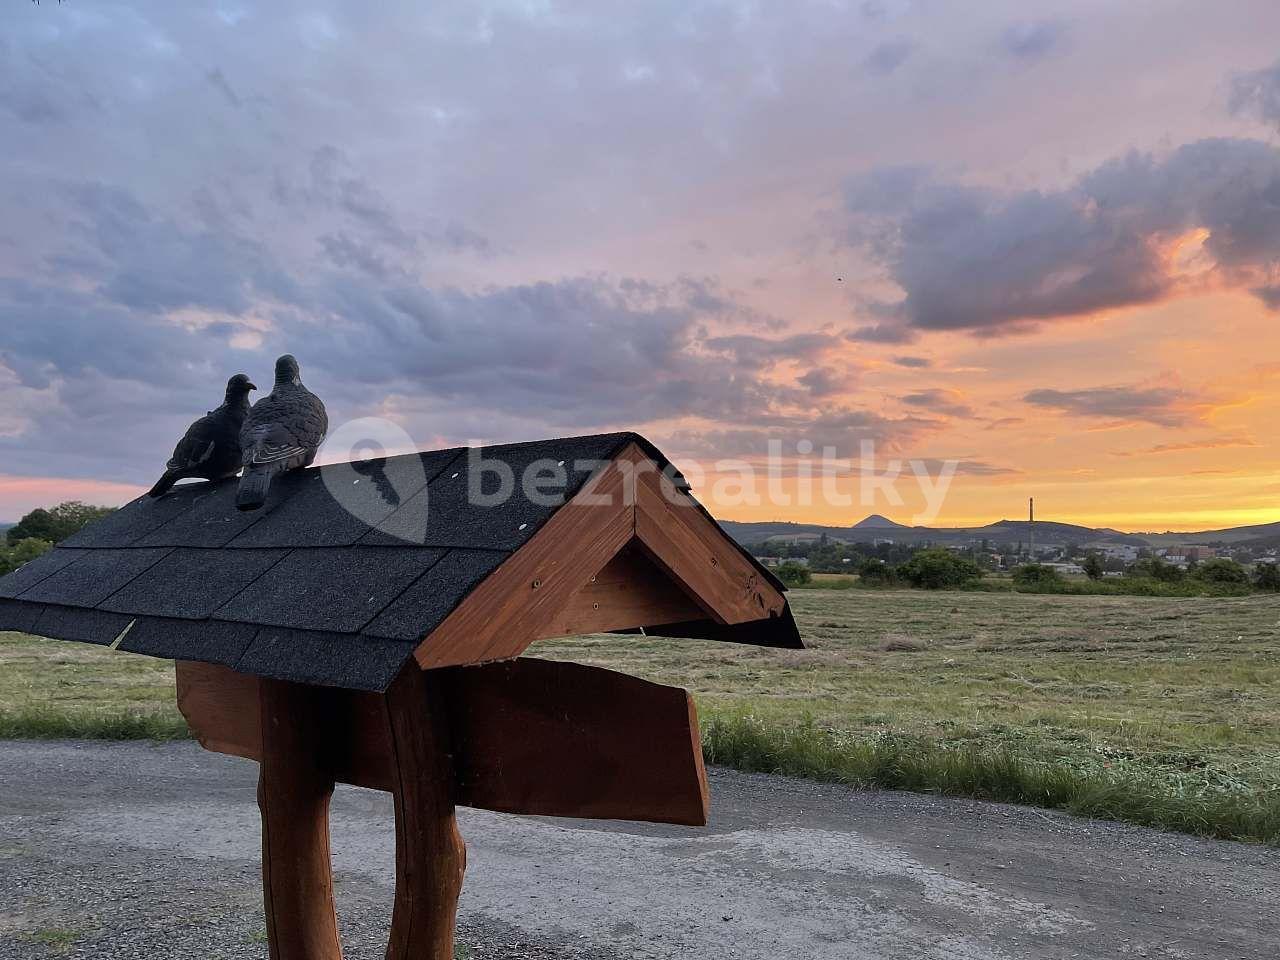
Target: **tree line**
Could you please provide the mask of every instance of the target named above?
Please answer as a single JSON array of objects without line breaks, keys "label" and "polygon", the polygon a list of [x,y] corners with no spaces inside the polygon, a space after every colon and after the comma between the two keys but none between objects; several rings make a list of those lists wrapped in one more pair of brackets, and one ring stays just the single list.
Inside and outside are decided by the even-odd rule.
[{"label": "tree line", "polygon": [[0,546],[0,575],[13,571],[51,549],[56,544],[66,539],[86,525],[112,512],[116,508],[89,505],[79,501],[67,501],[50,508],[38,508],[29,512],[5,532],[4,542]]}]

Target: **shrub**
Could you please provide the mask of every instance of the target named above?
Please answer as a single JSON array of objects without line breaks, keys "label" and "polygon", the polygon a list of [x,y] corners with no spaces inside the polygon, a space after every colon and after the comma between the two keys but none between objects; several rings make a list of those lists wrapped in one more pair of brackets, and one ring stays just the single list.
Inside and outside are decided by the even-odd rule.
[{"label": "shrub", "polygon": [[879,559],[867,559],[858,569],[859,579],[865,584],[875,586],[888,586],[896,583],[898,579],[896,570],[890,565]]},{"label": "shrub", "polygon": [[1255,568],[1254,583],[1258,589],[1263,590],[1280,592],[1280,563],[1258,563]]},{"label": "shrub", "polygon": [[1056,569],[1037,563],[1028,563],[1017,568],[1013,573],[1013,581],[1017,587],[1042,588],[1058,587],[1065,583],[1064,579]]},{"label": "shrub", "polygon": [[1186,572],[1180,567],[1170,564],[1159,558],[1152,557],[1138,560],[1127,571],[1129,576],[1137,578],[1149,578],[1165,583],[1177,583],[1183,581],[1186,577]]},{"label": "shrub", "polygon": [[775,572],[779,579],[788,587],[799,586],[807,584],[811,581],[811,573],[807,566],[802,564],[788,561],[781,564],[776,568]]},{"label": "shrub", "polygon": [[1195,578],[1207,583],[1230,584],[1247,584],[1249,580],[1247,572],[1243,566],[1234,560],[1223,558],[1214,558],[1206,561],[1198,566],[1193,573]]},{"label": "shrub", "polygon": [[913,586],[926,589],[939,589],[959,587],[982,577],[982,570],[972,561],[961,557],[944,548],[932,548],[919,551],[898,569],[898,574]]},{"label": "shrub", "polygon": [[24,538],[17,541],[10,546],[0,545],[0,575],[6,574],[15,570],[53,548],[53,544],[47,541],[34,538]]}]

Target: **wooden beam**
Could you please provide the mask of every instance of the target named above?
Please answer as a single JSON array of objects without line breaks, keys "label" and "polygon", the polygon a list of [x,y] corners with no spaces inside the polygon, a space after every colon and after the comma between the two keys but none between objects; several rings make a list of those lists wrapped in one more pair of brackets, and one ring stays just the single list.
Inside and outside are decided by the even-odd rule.
[{"label": "wooden beam", "polygon": [[387,960],[453,960],[456,911],[466,865],[466,849],[458,830],[454,808],[456,790],[447,709],[438,675],[408,665],[382,699],[392,753],[390,770],[395,811],[397,880]]},{"label": "wooden beam", "polygon": [[703,616],[702,608],[638,549],[631,545],[616,556],[571,598],[555,618],[541,631],[542,637],[570,636],[692,620]]},{"label": "wooden beam", "polygon": [[[565,817],[590,817],[704,825],[709,809],[695,709],[686,691],[594,667],[524,658],[506,662],[428,672],[446,706],[455,770],[455,803],[505,812]],[[394,790],[394,748],[381,695],[327,688],[310,688],[330,719],[323,759],[326,774],[334,780],[380,790]],[[253,704],[263,680],[216,665],[178,662],[179,705],[197,739],[210,750],[257,760],[262,759],[262,737],[227,705]],[[429,717],[430,702],[413,698],[422,717]]]},{"label": "wooden beam", "polygon": [[645,471],[636,480],[635,534],[646,553],[704,609],[707,615],[720,623],[733,624],[757,620],[781,613],[786,604],[784,595],[769,582],[688,495],[676,489],[668,479],[656,471]]},{"label": "wooden beam", "polygon": [[[325,754],[326,717],[321,697],[311,687],[265,679],[258,683],[261,723],[259,742],[261,751],[258,796],[262,820],[264,903],[271,960],[342,960],[333,895],[328,822],[329,801],[335,784],[318,760]],[[216,734],[211,742],[230,743]]]},{"label": "wooden beam", "polygon": [[516,657],[540,636],[582,586],[634,537],[634,518],[625,494],[626,472],[615,459],[572,500],[557,510],[539,531],[475,589],[419,646],[414,655],[423,670]]}]

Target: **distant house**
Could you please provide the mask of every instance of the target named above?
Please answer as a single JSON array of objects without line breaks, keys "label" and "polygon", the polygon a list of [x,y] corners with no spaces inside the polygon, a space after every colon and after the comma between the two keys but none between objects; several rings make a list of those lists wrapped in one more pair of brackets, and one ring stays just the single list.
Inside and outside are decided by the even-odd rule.
[{"label": "distant house", "polygon": [[1069,562],[1049,562],[1042,565],[1063,575],[1083,575],[1085,571],[1080,564]]},{"label": "distant house", "polygon": [[1218,554],[1216,549],[1201,545],[1172,547],[1164,551],[1163,557],[1167,562],[1177,566],[1187,566],[1196,561],[1196,563],[1215,558]]}]

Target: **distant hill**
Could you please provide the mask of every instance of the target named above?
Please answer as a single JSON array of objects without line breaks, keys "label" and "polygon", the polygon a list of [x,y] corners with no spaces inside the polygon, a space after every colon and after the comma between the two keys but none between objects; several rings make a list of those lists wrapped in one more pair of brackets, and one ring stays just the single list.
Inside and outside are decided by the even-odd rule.
[{"label": "distant hill", "polygon": [[[758,544],[773,540],[816,540],[825,534],[830,540],[854,543],[870,543],[877,539],[890,539],[897,543],[910,544],[926,541],[943,544],[988,541],[993,547],[1029,543],[1032,537],[1031,521],[1005,519],[979,527],[915,527],[897,523],[877,514],[846,527],[776,521],[754,522],[722,521],[722,527],[741,544]],[[1280,540],[1280,523],[1275,523],[1201,532],[1150,534],[1123,533],[1112,528],[1097,528],[1051,521],[1035,521],[1034,540],[1039,545],[1100,544],[1164,547],[1180,544],[1228,544],[1270,547],[1272,540]]]},{"label": "distant hill", "polygon": [[879,514],[873,514],[852,525],[852,529],[858,530],[875,529],[908,529],[905,525],[893,521]]}]

